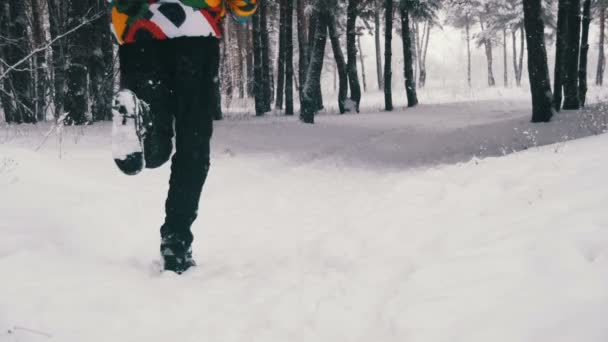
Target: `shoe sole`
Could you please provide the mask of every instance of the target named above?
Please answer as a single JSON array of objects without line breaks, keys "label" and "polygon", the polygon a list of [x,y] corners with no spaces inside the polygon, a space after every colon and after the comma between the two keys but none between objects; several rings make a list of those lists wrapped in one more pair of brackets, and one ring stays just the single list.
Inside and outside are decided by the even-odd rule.
[{"label": "shoe sole", "polygon": [[112,110],[113,123],[112,134],[112,152],[115,163],[122,172],[127,175],[135,175],[141,172],[145,167],[145,160],[143,143],[142,120],[140,110],[140,101],[135,94],[128,90],[122,90],[116,96]]}]

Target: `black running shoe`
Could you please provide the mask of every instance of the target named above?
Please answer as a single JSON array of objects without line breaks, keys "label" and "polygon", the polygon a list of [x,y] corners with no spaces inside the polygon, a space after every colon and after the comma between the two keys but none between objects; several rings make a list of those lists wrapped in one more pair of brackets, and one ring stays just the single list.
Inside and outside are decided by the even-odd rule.
[{"label": "black running shoe", "polygon": [[130,90],[121,90],[114,98],[112,109],[113,118],[112,141],[112,152],[115,163],[122,172],[128,175],[135,175],[142,171],[145,167],[145,160],[143,144],[146,132],[146,127],[150,124],[149,115],[149,106],[143,101],[138,99],[136,95]]},{"label": "black running shoe", "polygon": [[192,251],[191,246],[187,246],[185,242],[176,240],[175,236],[169,236],[169,237],[162,239],[160,249],[164,264],[163,269],[166,271],[171,271],[181,275],[183,273],[192,267],[196,266],[196,262],[192,259]]}]

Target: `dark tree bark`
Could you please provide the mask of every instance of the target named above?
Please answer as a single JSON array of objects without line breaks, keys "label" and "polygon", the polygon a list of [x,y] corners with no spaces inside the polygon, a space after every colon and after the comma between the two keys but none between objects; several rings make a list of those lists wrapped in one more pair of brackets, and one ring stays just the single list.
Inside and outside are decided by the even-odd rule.
[{"label": "dark tree bark", "polygon": [[307,28],[306,18],[304,10],[305,10],[306,0],[297,0],[297,22],[299,54],[299,65],[298,69],[299,75],[299,81],[300,85],[299,90],[299,94],[300,102],[302,102],[303,96],[303,87],[306,82],[306,73],[308,68],[309,54]]},{"label": "dark tree bark", "polygon": [[[114,76],[113,51],[112,37],[107,16],[104,15],[92,22],[92,29],[93,35],[89,37],[90,41],[93,45],[89,50],[89,60],[88,64],[89,72],[92,117],[94,121],[111,120],[111,107],[113,95]],[[93,0],[93,7],[94,13],[102,13],[106,11],[107,2],[104,0]]]},{"label": "dark tree bark", "polygon": [[605,52],[604,48],[605,40],[605,30],[606,12],[606,8],[602,4],[599,9],[600,23],[600,27],[598,56],[598,60],[596,76],[596,85],[603,85],[603,79],[605,67]]},{"label": "dark tree bark", "polygon": [[294,115],[293,92],[293,76],[294,72],[293,67],[293,6],[293,0],[287,0],[285,31],[286,41],[285,43],[286,47],[285,60],[286,70],[285,93],[285,115]]},{"label": "dark tree bark", "polygon": [[348,90],[348,77],[347,66],[341,47],[339,37],[337,31],[335,18],[333,14],[329,14],[327,17],[327,24],[329,31],[329,35],[336,64],[336,68],[338,73],[339,82],[338,101],[340,114],[343,114],[347,111],[346,106],[346,101]]},{"label": "dark tree bark", "polygon": [[[312,51],[316,34],[316,30],[319,28],[318,22],[320,13],[320,9],[317,11],[313,11],[310,16],[310,20],[308,24],[308,47],[310,51],[308,53],[308,62],[309,64],[306,70],[306,74],[308,75],[308,68],[310,68],[310,60],[312,57],[313,52]],[[313,84],[315,94],[314,98],[317,107],[317,111],[323,109],[323,94],[321,91],[321,82]],[[329,6],[329,4],[325,2],[323,6]],[[324,27],[327,29],[328,23],[326,22]],[[315,4],[317,0],[313,0],[313,4]]]},{"label": "dark tree bark", "polygon": [[[66,124],[74,124],[78,125],[83,124],[87,121],[87,115],[89,107],[89,67],[91,43],[91,38],[94,34],[93,25],[89,22],[68,36],[69,48],[69,59],[67,71],[67,87],[69,96],[65,97],[65,111],[70,114],[66,117]],[[68,27],[71,28],[76,26],[87,20],[88,15],[90,14],[88,1],[78,0],[70,0],[68,12]]]},{"label": "dark tree bark", "polygon": [[392,44],[393,13],[393,0],[385,0],[385,55],[384,78],[385,111],[393,111],[392,90],[392,70],[391,66],[392,62]]},{"label": "dark tree bark", "polygon": [[263,88],[264,103],[265,107],[265,112],[271,112],[272,93],[273,91],[271,81],[273,78],[270,63],[270,46],[267,19],[267,15],[268,1],[261,1],[260,10],[260,30],[261,40],[262,66]]},{"label": "dark tree bark", "polygon": [[544,33],[544,24],[541,16],[542,12],[541,0],[524,0],[524,20],[528,49],[528,68],[533,107],[532,122],[550,122],[554,112],[552,105],[551,92]]},{"label": "dark tree bark", "polygon": [[285,73],[286,33],[285,29],[286,21],[286,4],[287,0],[280,0],[280,13],[279,36],[279,41],[277,69],[277,82],[275,102],[275,109],[283,109],[283,100],[285,77]]},{"label": "dark tree bark", "polygon": [[564,99],[563,109],[570,110],[575,110],[580,108],[580,103],[578,83],[579,75],[580,37],[581,29],[580,6],[580,0],[570,0],[570,9],[568,12],[568,42],[565,57]]},{"label": "dark tree bark", "polygon": [[361,87],[359,81],[357,67],[357,50],[356,39],[357,35],[356,28],[356,22],[358,15],[358,8],[357,8],[359,0],[349,0],[347,10],[347,23],[346,27],[347,41],[347,67],[351,98],[355,105],[355,109],[358,113],[361,100]]},{"label": "dark tree bark", "polygon": [[380,33],[381,35],[380,19],[382,6],[380,0],[375,0],[374,7],[375,5],[374,16],[374,20],[375,32],[374,36],[375,40],[376,62],[376,66],[378,86],[379,91],[384,89],[383,68],[382,55]]},{"label": "dark tree bark", "polygon": [[566,51],[568,43],[568,13],[570,9],[570,0],[559,0],[557,24],[556,43],[556,53],[554,75],[554,79],[553,106],[556,111],[560,111],[562,104],[563,85],[565,77],[565,67]]},{"label": "dark tree bark", "polygon": [[589,28],[591,20],[591,0],[584,0],[583,10],[582,27],[581,50],[580,54],[579,71],[579,96],[580,106],[584,107],[586,102],[586,96],[588,88],[587,83],[587,68],[588,60],[589,42],[588,44],[589,36]]},{"label": "dark tree bark", "polygon": [[[33,81],[29,68],[23,66],[9,71],[5,90],[12,94],[11,102],[14,104],[8,106],[9,110],[5,115],[5,120],[10,123],[36,123],[36,118],[34,106],[32,99],[33,91]],[[4,50],[5,63],[9,66],[15,65],[29,54],[31,48],[28,35],[23,33],[28,32],[29,22],[27,16],[27,5],[25,1],[21,0],[8,0],[8,18],[10,18],[8,25],[8,37],[11,43]]]},{"label": "dark tree bark", "polygon": [[[0,90],[0,100],[4,114],[4,118],[6,122],[13,122],[16,114],[15,102],[10,91],[11,91],[10,74],[9,77],[5,77],[0,80]],[[10,14],[10,2],[2,2],[0,5],[0,37],[10,37],[10,25],[11,21]],[[8,56],[11,52],[8,51],[8,44],[0,44],[0,59],[8,62]],[[5,66],[0,63],[0,73],[4,73]]]},{"label": "dark tree bark", "polygon": [[252,18],[252,37],[254,56],[254,75],[253,90],[255,101],[256,116],[263,116],[267,111],[267,105],[265,102],[267,98],[264,93],[265,87],[263,74],[262,49],[260,27],[260,13],[255,13]]},{"label": "dark tree bark", "polygon": [[318,103],[314,97],[317,95],[317,89],[319,88],[325,50],[325,46],[327,41],[327,24],[328,16],[321,13],[320,9],[327,4],[325,0],[316,0],[313,15],[315,19],[316,26],[314,30],[314,39],[311,40],[312,46],[309,64],[306,77],[306,82],[304,86],[304,94],[300,117],[301,121],[310,124],[314,124],[314,116],[318,109]]},{"label": "dark tree bark", "polygon": [[418,101],[416,91],[416,84],[413,69],[412,43],[409,19],[409,14],[404,5],[400,6],[401,18],[401,24],[403,45],[404,63],[404,73],[406,93],[408,102],[408,107],[413,107],[417,105]]}]

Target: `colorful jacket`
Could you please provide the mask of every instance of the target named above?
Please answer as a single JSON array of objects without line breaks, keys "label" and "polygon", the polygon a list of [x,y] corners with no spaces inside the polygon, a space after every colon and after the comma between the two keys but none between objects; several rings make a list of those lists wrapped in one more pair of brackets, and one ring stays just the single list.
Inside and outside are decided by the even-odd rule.
[{"label": "colorful jacket", "polygon": [[162,40],[185,36],[211,36],[219,38],[222,36],[221,27],[221,21],[228,11],[236,21],[242,22],[255,13],[257,6],[257,0],[107,0],[111,3],[112,17],[112,31],[121,45],[143,40]]}]

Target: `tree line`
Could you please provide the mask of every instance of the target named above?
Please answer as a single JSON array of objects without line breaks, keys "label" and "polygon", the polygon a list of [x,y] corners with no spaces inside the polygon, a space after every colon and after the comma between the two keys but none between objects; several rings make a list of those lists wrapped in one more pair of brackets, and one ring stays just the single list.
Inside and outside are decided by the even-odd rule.
[{"label": "tree line", "polygon": [[[323,68],[334,69],[339,113],[358,112],[369,83],[361,50],[361,35],[374,35],[377,88],[384,92],[386,110],[393,110],[393,54],[402,55],[403,86],[398,90],[405,92],[409,108],[418,105],[417,88],[424,87],[430,74],[426,62],[432,33],[446,24],[462,30],[467,49],[466,82],[471,85],[471,51],[475,46],[485,53],[488,86],[496,86],[495,50],[502,49],[503,86],[509,85],[508,64],[512,64],[514,84],[521,87],[526,51],[533,104],[533,121],[547,121],[560,109],[577,109],[584,105],[587,91],[587,57],[589,49],[589,26],[593,17],[599,21],[599,48],[595,84],[602,85],[605,66],[604,45],[605,12],[608,0],[280,0],[260,2],[259,10],[245,26],[225,20],[222,49],[221,94],[227,104],[234,98],[253,98],[258,117],[276,109],[287,115],[294,115],[298,102],[300,119],[306,123],[314,123],[315,114],[325,107],[321,85]],[[109,119],[112,95],[116,87],[116,50],[110,30],[107,0],[5,0],[0,6],[0,101],[5,121],[11,123],[34,123],[52,117],[64,117],[67,124],[81,124]],[[548,69],[546,45],[555,42],[556,60],[552,85]],[[402,42],[402,51],[392,52],[394,36]],[[221,120],[222,110],[218,107],[214,117]]]}]

